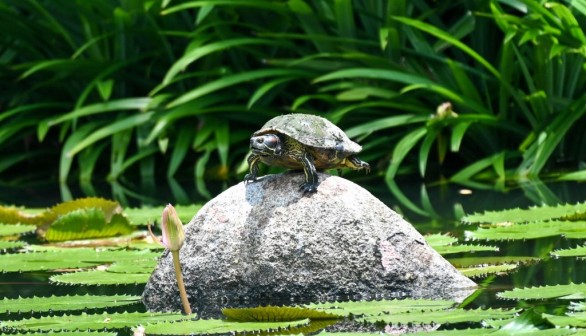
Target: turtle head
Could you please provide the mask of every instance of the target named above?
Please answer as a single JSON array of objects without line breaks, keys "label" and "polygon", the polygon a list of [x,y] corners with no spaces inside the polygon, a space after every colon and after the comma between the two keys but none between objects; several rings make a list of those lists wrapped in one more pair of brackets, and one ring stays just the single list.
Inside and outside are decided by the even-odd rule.
[{"label": "turtle head", "polygon": [[250,147],[253,153],[261,155],[282,155],[282,143],[280,138],[275,134],[265,134],[263,135],[255,136],[251,137],[250,142]]}]

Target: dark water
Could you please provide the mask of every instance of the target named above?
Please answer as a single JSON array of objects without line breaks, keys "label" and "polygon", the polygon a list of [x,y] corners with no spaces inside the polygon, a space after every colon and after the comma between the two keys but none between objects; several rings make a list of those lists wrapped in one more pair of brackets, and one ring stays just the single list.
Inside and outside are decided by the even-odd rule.
[{"label": "dark water", "polygon": [[[489,210],[497,210],[517,207],[526,208],[533,205],[583,202],[586,198],[586,189],[583,184],[574,182],[562,182],[544,183],[540,181],[532,181],[499,185],[477,185],[473,187],[453,184],[425,184],[418,180],[397,180],[397,187],[404,196],[397,196],[397,192],[393,193],[386,184],[371,178],[361,177],[354,181],[363,186],[393,209],[401,214],[423,234],[438,233],[448,233],[462,240],[464,231],[476,228],[461,223],[459,219],[462,215]],[[499,252],[489,252],[453,255],[453,257],[480,256],[542,256],[542,261],[521,267],[509,275],[490,276],[483,279],[474,279],[481,287],[466,303],[467,308],[518,307],[518,301],[507,301],[496,298],[496,293],[514,288],[586,282],[586,262],[575,258],[554,259],[549,257],[549,252],[558,249],[578,246],[583,241],[556,237],[524,241],[477,242],[486,245],[499,246]],[[48,207],[66,199],[88,196],[97,196],[117,199],[125,206],[155,205],[160,206],[166,203],[202,203],[209,199],[202,195],[202,188],[192,181],[183,182],[171,181],[147,185],[144,189],[139,184],[125,183],[113,184],[99,183],[89,186],[75,185],[61,186],[51,181],[26,185],[5,182],[0,182],[0,204],[41,208]],[[0,295],[7,298],[73,294],[104,294],[123,293],[141,295],[142,286],[100,287],[61,286],[49,284],[48,277],[53,274],[42,273],[0,274]],[[540,310],[551,312],[563,310],[566,305],[554,300],[538,302]],[[227,188],[230,183],[216,183],[204,186],[212,196]],[[405,200],[413,203],[407,205]]]}]

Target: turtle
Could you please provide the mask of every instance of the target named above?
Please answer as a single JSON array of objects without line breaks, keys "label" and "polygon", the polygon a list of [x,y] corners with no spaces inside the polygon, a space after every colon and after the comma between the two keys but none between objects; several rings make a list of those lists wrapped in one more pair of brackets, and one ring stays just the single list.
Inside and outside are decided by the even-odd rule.
[{"label": "turtle", "polygon": [[253,133],[250,139],[250,146],[252,154],[248,157],[249,173],[244,176],[245,183],[257,181],[259,161],[271,166],[277,166],[292,169],[303,169],[305,176],[305,182],[300,186],[300,190],[306,193],[316,192],[319,184],[317,170],[348,168],[358,170],[370,171],[370,165],[358,158],[355,154],[359,153],[362,149],[360,145],[350,140],[344,132],[330,121],[322,117],[313,115],[296,113],[278,116],[270,120],[259,130]]}]

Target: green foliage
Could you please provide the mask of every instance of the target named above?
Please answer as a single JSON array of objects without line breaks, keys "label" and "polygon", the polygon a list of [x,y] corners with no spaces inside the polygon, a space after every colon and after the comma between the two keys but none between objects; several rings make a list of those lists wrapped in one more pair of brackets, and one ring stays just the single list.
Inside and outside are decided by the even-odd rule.
[{"label": "green foliage", "polygon": [[328,313],[321,311],[300,307],[290,307],[264,306],[266,307],[242,308],[226,308],[222,309],[222,314],[230,320],[242,322],[272,322],[293,321],[297,321],[305,319],[315,320],[326,319],[337,319],[343,316]]},{"label": "green foliage", "polygon": [[[60,181],[73,174],[85,179],[97,174],[112,179],[138,175],[143,182],[153,178],[157,169],[165,169],[167,176],[194,174],[199,181],[234,177],[245,157],[249,134],[272,116],[292,111],[325,115],[365,145],[365,158],[384,170],[387,181],[404,172],[425,175],[439,170],[459,181],[485,177],[502,180],[511,176],[534,176],[548,170],[561,158],[575,165],[584,155],[582,131],[586,109],[584,58],[586,54],[584,9],[579,2],[499,1],[458,1],[430,7],[425,1],[292,1],[275,3],[260,0],[239,2],[161,1],[42,2],[36,3],[8,0],[0,8],[2,23],[0,81],[5,84],[0,100],[6,102],[0,120],[0,150],[3,154],[0,174],[24,175],[31,163],[48,162],[44,176],[54,176],[57,169]],[[198,183],[199,193],[207,194],[205,186]],[[48,140],[57,139],[58,147]]]},{"label": "green foliage", "polygon": [[133,304],[139,302],[140,296],[121,295],[105,296],[92,295],[76,296],[68,296],[35,297],[12,299],[5,299],[0,300],[0,312],[6,313],[27,312],[40,312],[61,311],[82,310],[87,308],[96,309],[110,307],[114,307]]},{"label": "green foliage", "polygon": [[37,227],[34,225],[9,224],[0,224],[0,236],[8,236],[19,235],[27,233],[30,233],[35,231]]},{"label": "green foliage", "polygon": [[71,211],[59,217],[56,221],[52,223],[44,234],[44,238],[49,242],[83,239],[94,238],[109,237],[131,233],[134,229],[129,223],[127,218],[120,214],[113,214],[108,221],[102,210],[97,208],[88,208]]},{"label": "green foliage", "polygon": [[495,319],[503,319],[511,317],[520,310],[498,309],[474,309],[470,310],[460,309],[452,310],[420,311],[412,311],[399,314],[389,315],[380,315],[363,317],[358,319],[359,321],[370,322],[372,323],[381,321],[388,324],[405,324],[409,323],[418,324],[450,324],[466,322],[480,322],[484,320]]},{"label": "green foliage", "polygon": [[493,251],[499,251],[498,247],[492,246],[473,245],[461,244],[455,244],[457,241],[457,239],[445,234],[434,234],[425,236],[426,242],[440,254],[443,255],[468,252]]},{"label": "green foliage", "polygon": [[52,248],[42,252],[16,253],[12,254],[0,255],[0,270],[3,272],[16,272],[63,269],[74,268],[85,268],[127,260],[155,259],[161,254],[157,252],[132,250],[131,251],[121,250],[100,250],[88,248]]},{"label": "green foliage", "polygon": [[455,302],[448,300],[435,300],[413,299],[397,299],[393,300],[365,301],[329,302],[306,305],[308,308],[339,316],[359,316],[363,315],[370,316],[376,316],[382,313],[391,314],[396,314],[405,313],[411,311],[427,311],[448,309],[454,306]]},{"label": "green foliage", "polygon": [[492,224],[542,222],[556,219],[579,220],[579,215],[586,215],[586,203],[578,203],[576,204],[560,204],[552,206],[548,205],[535,206],[528,209],[510,209],[495,211],[487,211],[480,214],[467,215],[462,218],[462,222],[470,224],[479,223],[488,223]]},{"label": "green foliage", "polygon": [[562,249],[551,252],[551,255],[557,257],[577,257],[586,258],[586,246],[577,246],[579,247],[568,249]]},{"label": "green foliage", "polygon": [[0,322],[0,327],[6,330],[29,331],[74,331],[78,330],[82,331],[87,330],[110,330],[166,321],[178,321],[187,319],[194,316],[187,316],[179,314],[167,313],[143,313],[133,312],[135,313],[93,314],[83,313],[79,315],[48,316],[44,317],[18,320],[8,320]]},{"label": "green foliage", "polygon": [[466,231],[466,239],[485,240],[520,240],[533,239],[563,235],[567,238],[581,239],[586,238],[586,221],[568,222],[570,221],[551,221],[547,222],[533,222],[529,224],[515,224],[486,228],[480,228],[474,231]]},{"label": "green foliage", "polygon": [[482,265],[463,268],[457,269],[464,275],[471,278],[483,278],[489,275],[503,275],[513,271],[519,267],[519,264],[503,264],[499,265]]},{"label": "green foliage", "polygon": [[531,300],[539,300],[556,298],[559,299],[582,299],[586,298],[586,284],[575,284],[571,283],[567,285],[546,286],[525,288],[516,288],[512,290],[503,292],[496,294],[501,298],[508,299]]},{"label": "green foliage", "polygon": [[308,319],[289,322],[233,322],[222,320],[213,319],[207,320],[199,319],[201,320],[159,323],[145,327],[147,335],[182,335],[205,334],[223,334],[235,332],[254,332],[274,330],[280,330],[285,333],[289,328],[299,327],[309,323]]},{"label": "green foliage", "polygon": [[0,241],[0,250],[3,251],[7,250],[18,249],[23,247],[27,244],[25,242],[19,241]]},{"label": "green foliage", "polygon": [[[138,272],[131,272],[125,273],[113,272],[108,269],[104,270],[97,270],[85,271],[55,275],[50,278],[50,281],[56,283],[74,285],[123,285],[142,284],[146,284],[150,276],[150,273]],[[151,271],[155,268],[153,267]]]},{"label": "green foliage", "polygon": [[[159,207],[152,207],[130,208],[125,208],[124,213],[129,220],[134,225],[143,225],[156,223],[160,223],[162,213],[164,206]],[[174,206],[183,224],[187,224],[201,208],[202,204],[192,204],[190,205],[178,205]]]}]

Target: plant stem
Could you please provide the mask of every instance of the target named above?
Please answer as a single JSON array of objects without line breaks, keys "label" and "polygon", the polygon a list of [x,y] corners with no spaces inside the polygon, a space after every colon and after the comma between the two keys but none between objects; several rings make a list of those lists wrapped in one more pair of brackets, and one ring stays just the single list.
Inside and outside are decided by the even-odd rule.
[{"label": "plant stem", "polygon": [[179,258],[179,251],[171,251],[174,264],[174,267],[181,299],[185,313],[188,315],[192,314],[189,302],[188,301],[182,274],[180,261]]}]

